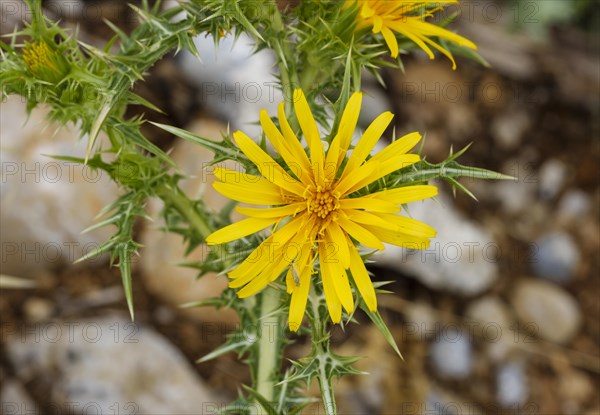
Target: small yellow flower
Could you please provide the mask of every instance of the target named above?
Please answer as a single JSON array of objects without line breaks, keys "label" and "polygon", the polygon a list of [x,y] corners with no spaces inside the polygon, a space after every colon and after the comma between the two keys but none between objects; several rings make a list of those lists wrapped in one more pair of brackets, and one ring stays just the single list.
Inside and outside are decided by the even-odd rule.
[{"label": "small yellow flower", "polygon": [[359,8],[357,19],[357,30],[367,27],[372,27],[373,34],[381,33],[391,53],[392,57],[397,58],[399,51],[399,46],[394,32],[401,34],[415,43],[428,54],[431,60],[435,58],[430,46],[441,52],[452,61],[453,69],[456,69],[456,64],[452,55],[449,51],[431,39],[431,37],[438,37],[475,50],[478,48],[472,41],[438,26],[424,21],[425,17],[430,17],[435,10],[427,9],[429,7],[441,4],[457,4],[459,0],[422,0],[418,1],[410,0],[346,0],[346,5],[357,3]]},{"label": "small yellow flower", "polygon": [[42,40],[34,43],[26,43],[23,53],[23,59],[32,74],[44,80],[52,82],[58,82],[66,75],[66,62],[63,56],[51,49],[45,41]]},{"label": "small yellow flower", "polygon": [[244,298],[255,294],[286,272],[287,291],[292,295],[289,313],[289,328],[296,332],[302,321],[312,278],[315,273],[314,264],[319,263],[322,285],[331,319],[335,324],[341,321],[342,306],[349,314],[354,310],[354,301],[348,277],[352,277],[360,294],[370,310],[375,311],[377,307],[375,291],[355,243],[377,250],[384,250],[383,242],[401,246],[420,249],[428,247],[430,238],[435,236],[435,230],[427,225],[410,218],[398,215],[402,204],[436,196],[437,188],[429,185],[414,185],[357,196],[357,191],[391,173],[419,161],[418,154],[406,154],[421,138],[420,134],[412,133],[400,138],[372,157],[368,156],[394,117],[388,111],[377,117],[364,133],[352,152],[348,155],[350,143],[355,129],[362,101],[362,93],[353,93],[343,113],[339,129],[326,152],[321,140],[316,123],[302,90],[294,91],[294,109],[309,150],[308,155],[285,118],[283,102],[279,107],[279,130],[264,109],[260,115],[260,123],[267,137],[288,168],[284,168],[240,130],[232,134],[238,147],[258,168],[260,176],[219,168],[214,171],[220,181],[214,184],[215,189],[229,198],[244,203],[270,206],[266,208],[237,207],[238,212],[249,217],[212,233],[206,240],[209,245],[226,243],[272,227],[271,234],[235,269],[229,272],[230,288],[241,288],[237,296]]}]

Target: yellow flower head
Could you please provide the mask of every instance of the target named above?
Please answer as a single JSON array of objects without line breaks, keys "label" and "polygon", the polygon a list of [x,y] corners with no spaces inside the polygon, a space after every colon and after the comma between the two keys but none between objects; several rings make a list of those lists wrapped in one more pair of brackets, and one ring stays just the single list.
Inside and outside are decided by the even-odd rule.
[{"label": "yellow flower head", "polygon": [[63,78],[66,72],[65,67],[66,63],[63,56],[51,49],[45,41],[42,40],[34,43],[26,43],[25,47],[23,50],[23,59],[32,74],[44,80],[52,82],[58,82]]},{"label": "yellow flower head", "polygon": [[391,53],[392,57],[397,58],[399,51],[399,46],[394,32],[401,34],[415,43],[428,54],[431,60],[435,58],[430,46],[436,49],[445,55],[452,61],[453,69],[456,69],[456,64],[452,55],[449,51],[431,39],[431,37],[438,37],[475,50],[477,46],[469,40],[445,29],[424,21],[425,17],[431,16],[433,12],[429,7],[436,5],[458,3],[458,0],[422,0],[418,1],[410,0],[346,0],[347,4],[357,3],[359,8],[357,19],[357,29],[362,29],[366,27],[372,27],[373,33],[381,33]]},{"label": "yellow flower head", "polygon": [[233,134],[236,144],[258,169],[260,176],[219,168],[214,171],[220,181],[213,184],[215,189],[231,199],[248,204],[270,206],[266,208],[238,207],[236,211],[249,217],[212,233],[207,239],[208,245],[226,243],[268,228],[271,234],[236,268],[229,273],[230,287],[239,289],[238,296],[242,298],[254,295],[285,272],[287,288],[292,297],[289,314],[289,328],[295,332],[302,322],[310,286],[318,262],[324,292],[330,316],[334,324],[341,321],[342,306],[350,314],[355,308],[349,280],[350,275],[369,310],[376,311],[377,303],[374,288],[355,244],[378,250],[384,249],[383,242],[405,247],[425,249],[436,233],[434,229],[413,219],[398,215],[401,204],[436,196],[437,188],[429,185],[417,185],[384,190],[374,193],[357,195],[357,191],[388,174],[419,161],[419,155],[406,153],[421,139],[420,133],[412,133],[400,138],[369,159],[370,153],[394,117],[390,112],[380,114],[366,130],[350,154],[348,152],[361,107],[362,93],[356,93],[351,96],[342,116],[339,129],[326,152],[320,137],[317,126],[302,90],[294,91],[294,109],[308,147],[308,155],[287,121],[282,102],[278,114],[281,131],[263,109],[259,121],[267,137],[283,161],[281,165],[240,130]]}]

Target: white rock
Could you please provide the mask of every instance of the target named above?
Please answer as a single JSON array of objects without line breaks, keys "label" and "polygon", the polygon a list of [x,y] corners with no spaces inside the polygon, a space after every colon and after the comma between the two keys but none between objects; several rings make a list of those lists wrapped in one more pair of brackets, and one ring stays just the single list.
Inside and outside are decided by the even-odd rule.
[{"label": "white rock", "polygon": [[580,219],[588,214],[592,206],[592,202],[587,193],[579,189],[571,189],[564,194],[561,199],[558,206],[558,216],[568,220],[573,220]]},{"label": "white rock", "polygon": [[577,302],[569,293],[554,284],[544,281],[527,279],[520,282],[517,286],[511,298],[514,309],[524,326],[533,331],[537,335],[547,340],[557,343],[568,343],[578,331],[582,321],[581,311]]},{"label": "white rock", "polygon": [[465,313],[467,318],[485,324],[493,323],[502,327],[508,327],[511,322],[511,316],[507,305],[501,300],[497,296],[489,296],[483,297],[469,304]]},{"label": "white rock", "polygon": [[122,413],[185,414],[199,413],[209,405],[216,405],[215,395],[193,371],[183,355],[163,337],[149,328],[133,324],[124,317],[100,317],[92,320],[58,321],[45,325],[38,325],[17,331],[7,341],[8,356],[22,382],[34,378],[39,382],[45,382],[50,389],[54,407],[64,408],[66,404],[80,413],[112,413],[117,408]]},{"label": "white rock", "polygon": [[418,336],[419,341],[424,341],[433,336],[440,327],[439,319],[435,311],[431,306],[424,302],[419,301],[414,303],[407,304],[405,311],[405,324],[401,327],[407,336]]},{"label": "white rock", "polygon": [[573,239],[565,232],[560,231],[547,234],[537,239],[532,246],[532,267],[534,272],[537,276],[551,280],[558,283],[566,283],[570,281],[579,263],[581,255]]},{"label": "white rock", "polygon": [[[560,374],[558,388],[560,392],[562,410],[564,414],[574,415],[583,413],[582,409],[585,407],[585,403],[589,401],[590,397],[597,396],[597,389],[589,377],[585,372],[572,369],[568,369]],[[588,412],[591,414],[595,412]]]},{"label": "white rock", "polygon": [[525,402],[529,394],[526,374],[522,363],[518,361],[512,361],[500,367],[496,375],[497,400],[499,404],[505,407],[517,407]]},{"label": "white rock", "polygon": [[422,202],[416,202],[409,205],[409,213],[414,218],[428,224],[437,230],[437,236],[432,239],[430,248],[422,251],[404,249],[389,245],[382,251],[377,254],[377,258],[383,263],[406,272],[407,271],[424,284],[431,288],[445,290],[466,296],[478,294],[488,289],[497,278],[497,260],[500,254],[499,247],[482,227],[466,218],[454,208],[452,199],[440,193],[436,201],[430,199]]},{"label": "white rock", "polygon": [[553,199],[560,191],[563,187],[568,174],[568,169],[564,162],[556,159],[550,159],[543,164],[540,168],[539,175],[540,182],[539,187],[540,196],[545,199]]},{"label": "white rock", "polygon": [[47,155],[65,155],[79,157],[85,156],[86,140],[79,140],[79,131],[71,127],[59,129],[57,125],[49,125],[46,119],[47,111],[42,107],[34,110],[28,120],[24,99],[12,95],[7,101],[0,104],[0,110],[2,114],[0,156],[2,168],[0,194],[0,218],[3,273],[24,276],[36,270],[72,262],[100,245],[112,235],[114,229],[107,227],[84,234],[80,233],[95,222],[95,218],[101,209],[118,197],[119,192],[108,176],[75,163],[54,160]]},{"label": "white rock", "polygon": [[441,377],[453,379],[463,379],[468,377],[472,371],[473,363],[473,353],[471,340],[467,332],[453,328],[447,327],[440,331],[435,341],[431,345],[430,352],[430,356],[433,367]]},{"label": "white rock", "polygon": [[472,402],[465,396],[459,396],[452,392],[445,390],[438,386],[431,387],[427,394],[423,403],[419,402],[407,402],[403,409],[407,410],[399,413],[412,414],[451,415],[459,415],[468,414],[479,415]]},{"label": "white rock", "polygon": [[523,135],[529,127],[530,123],[530,118],[528,114],[521,109],[510,112],[501,114],[494,119],[491,128],[496,143],[504,150],[511,150],[516,148],[520,144]]},{"label": "white rock", "polygon": [[258,119],[261,109],[266,109],[271,116],[276,115],[278,105],[284,99],[273,74],[275,62],[274,53],[266,49],[254,54],[255,45],[252,39],[244,33],[236,41],[231,33],[221,38],[219,46],[215,49],[214,38],[203,34],[193,39],[200,54],[202,62],[190,53],[183,50],[180,60],[182,71],[189,81],[199,88],[200,101],[212,111],[230,122],[232,131],[240,129],[251,137],[258,136],[261,132],[260,126],[255,124]]},{"label": "white rock", "polygon": [[504,212],[510,215],[520,214],[529,208],[535,199],[536,183],[532,181],[523,180],[515,181],[510,181],[506,180],[495,183],[487,184],[493,187],[498,202]]},{"label": "white rock", "polygon": [[50,301],[44,298],[38,297],[29,297],[23,305],[23,310],[26,318],[29,323],[39,323],[47,320],[53,313],[55,308],[54,304]]},{"label": "white rock", "polygon": [[507,304],[497,297],[490,295],[477,300],[469,304],[465,312],[466,317],[474,332],[479,333],[479,338],[484,344],[488,356],[494,361],[502,361],[514,347],[513,333],[511,329],[513,319]]},{"label": "white rock", "polygon": [[0,390],[0,406],[2,409],[2,414],[7,415],[18,415],[23,414],[38,415],[42,413],[40,409],[32,399],[20,383],[14,380],[5,380]]}]

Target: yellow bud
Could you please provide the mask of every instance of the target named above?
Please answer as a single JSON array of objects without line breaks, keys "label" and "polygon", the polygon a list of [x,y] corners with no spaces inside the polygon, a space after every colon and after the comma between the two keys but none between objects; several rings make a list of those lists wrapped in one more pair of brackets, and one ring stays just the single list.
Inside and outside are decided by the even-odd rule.
[{"label": "yellow bud", "polygon": [[49,47],[45,41],[42,40],[34,43],[26,43],[23,53],[23,59],[32,74],[43,80],[51,82],[57,82],[61,80],[66,73],[66,62],[64,57]]}]

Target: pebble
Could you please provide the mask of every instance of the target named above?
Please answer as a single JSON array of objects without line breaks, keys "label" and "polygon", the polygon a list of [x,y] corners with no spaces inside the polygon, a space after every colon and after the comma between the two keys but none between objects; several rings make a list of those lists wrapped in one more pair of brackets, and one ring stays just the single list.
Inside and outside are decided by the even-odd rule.
[{"label": "pebble", "polygon": [[435,341],[431,344],[430,355],[431,362],[435,370],[441,377],[451,379],[465,379],[470,375],[473,367],[473,353],[471,341],[467,332],[452,328],[445,328],[439,332]]},{"label": "pebble", "polygon": [[517,407],[525,402],[529,394],[527,379],[523,363],[519,361],[512,361],[505,364],[498,369],[496,376],[497,400],[500,405],[508,408],[513,407]]},{"label": "pebble", "polygon": [[558,217],[568,220],[575,220],[580,219],[585,216],[590,212],[592,205],[591,199],[587,193],[579,189],[571,189],[564,194],[560,200],[557,211],[558,211]]},{"label": "pebble", "polygon": [[443,415],[457,415],[470,414],[479,415],[479,413],[474,407],[473,403],[465,396],[459,396],[452,392],[445,390],[438,386],[430,388],[425,398],[424,402],[407,402],[403,407],[402,414],[420,414]]},{"label": "pebble", "polygon": [[485,325],[486,324],[492,323],[502,327],[508,327],[510,324],[512,319],[507,305],[502,300],[495,296],[489,295],[472,302],[468,306],[465,312],[466,317],[472,320],[477,321]]},{"label": "pebble", "polygon": [[514,309],[524,327],[543,339],[560,344],[568,343],[577,333],[582,322],[581,311],[577,302],[569,293],[555,284],[540,280],[526,279],[520,281],[515,289],[511,299]]},{"label": "pebble", "polygon": [[46,325],[38,325],[31,328],[19,330],[7,339],[7,355],[20,381],[25,382],[35,379],[41,386],[49,388],[53,407],[64,408],[68,405],[73,410],[84,413],[114,413],[117,407],[121,413],[194,414],[206,410],[208,405],[219,405],[214,393],[196,374],[180,351],[161,335],[148,327],[133,324],[126,316],[105,316],[87,320],[55,321]]},{"label": "pebble", "polygon": [[278,105],[284,98],[273,73],[275,58],[273,51],[264,49],[255,54],[256,45],[249,35],[242,33],[236,40],[232,33],[220,39],[216,48],[213,36],[203,34],[195,37],[194,42],[203,62],[187,51],[182,51],[178,58],[178,62],[186,79],[198,88],[200,102],[215,114],[229,122],[233,131],[240,129],[251,137],[259,136],[263,130],[256,122],[262,109],[266,109],[271,116],[276,115]]},{"label": "pebble", "polygon": [[465,311],[465,316],[475,333],[479,334],[479,339],[483,344],[487,357],[495,362],[499,362],[505,359],[514,346],[513,339],[511,332],[513,317],[508,305],[496,296],[488,295],[470,303]]},{"label": "pebble", "polygon": [[544,235],[537,239],[532,246],[532,270],[536,276],[550,280],[557,283],[564,284],[570,282],[579,264],[581,255],[572,237],[564,231],[556,231]]},{"label": "pebble", "polygon": [[11,415],[26,414],[37,415],[42,413],[37,405],[29,395],[21,383],[13,379],[7,379],[9,380],[4,380],[0,389],[0,406],[4,415]]},{"label": "pebble", "polygon": [[42,322],[47,320],[51,317],[54,312],[54,306],[52,302],[44,298],[36,297],[32,297],[27,299],[23,305],[23,310],[28,323],[37,323]]},{"label": "pebble", "polygon": [[[536,186],[535,182],[521,179],[518,181],[506,180],[491,184],[495,192],[496,198],[498,201],[503,212],[508,215],[516,215],[521,214],[531,207],[532,203],[534,202]],[[511,172],[506,173],[511,175]]]},{"label": "pebble", "polygon": [[542,199],[553,200],[562,189],[568,176],[568,169],[565,163],[556,159],[549,159],[540,167],[539,174],[539,193]]},{"label": "pebble", "polygon": [[408,304],[405,309],[405,324],[401,327],[407,335],[415,335],[419,336],[419,340],[424,341],[429,337],[431,337],[439,327],[440,324],[439,319],[434,309],[427,303],[421,301]]},{"label": "pebble", "polygon": [[569,369],[560,375],[558,388],[562,399],[562,405],[563,413],[568,414],[580,414],[587,400],[594,395],[597,397],[597,392],[593,384],[588,375],[581,371],[573,369]]},{"label": "pebble", "polygon": [[491,132],[495,140],[495,143],[501,148],[508,151],[516,149],[520,145],[523,136],[529,127],[530,125],[530,116],[521,109],[506,113],[503,113],[495,118],[491,126]]},{"label": "pebble", "polygon": [[498,245],[481,225],[468,219],[454,207],[454,201],[441,190],[436,200],[428,200],[409,204],[408,211],[410,216],[432,226],[437,232],[437,236],[431,240],[431,245],[426,251],[410,250],[389,245],[375,255],[380,262],[409,275],[413,276],[428,287],[465,296],[473,296],[488,290],[497,279],[499,249]]},{"label": "pebble", "polygon": [[[82,231],[95,223],[95,218],[101,210],[119,196],[118,188],[105,173],[95,172],[78,164],[51,159],[48,155],[63,155],[81,157],[85,156],[87,140],[79,138],[79,131],[73,127],[60,128],[55,124],[47,124],[47,108],[39,105],[28,117],[25,101],[19,96],[11,96],[0,104],[2,148],[0,159],[2,166],[2,178],[0,210],[0,242],[3,248],[2,273],[19,277],[27,277],[66,263],[70,264],[108,239],[115,230],[106,226],[82,235]],[[92,258],[87,263],[99,263],[106,258]]]}]

